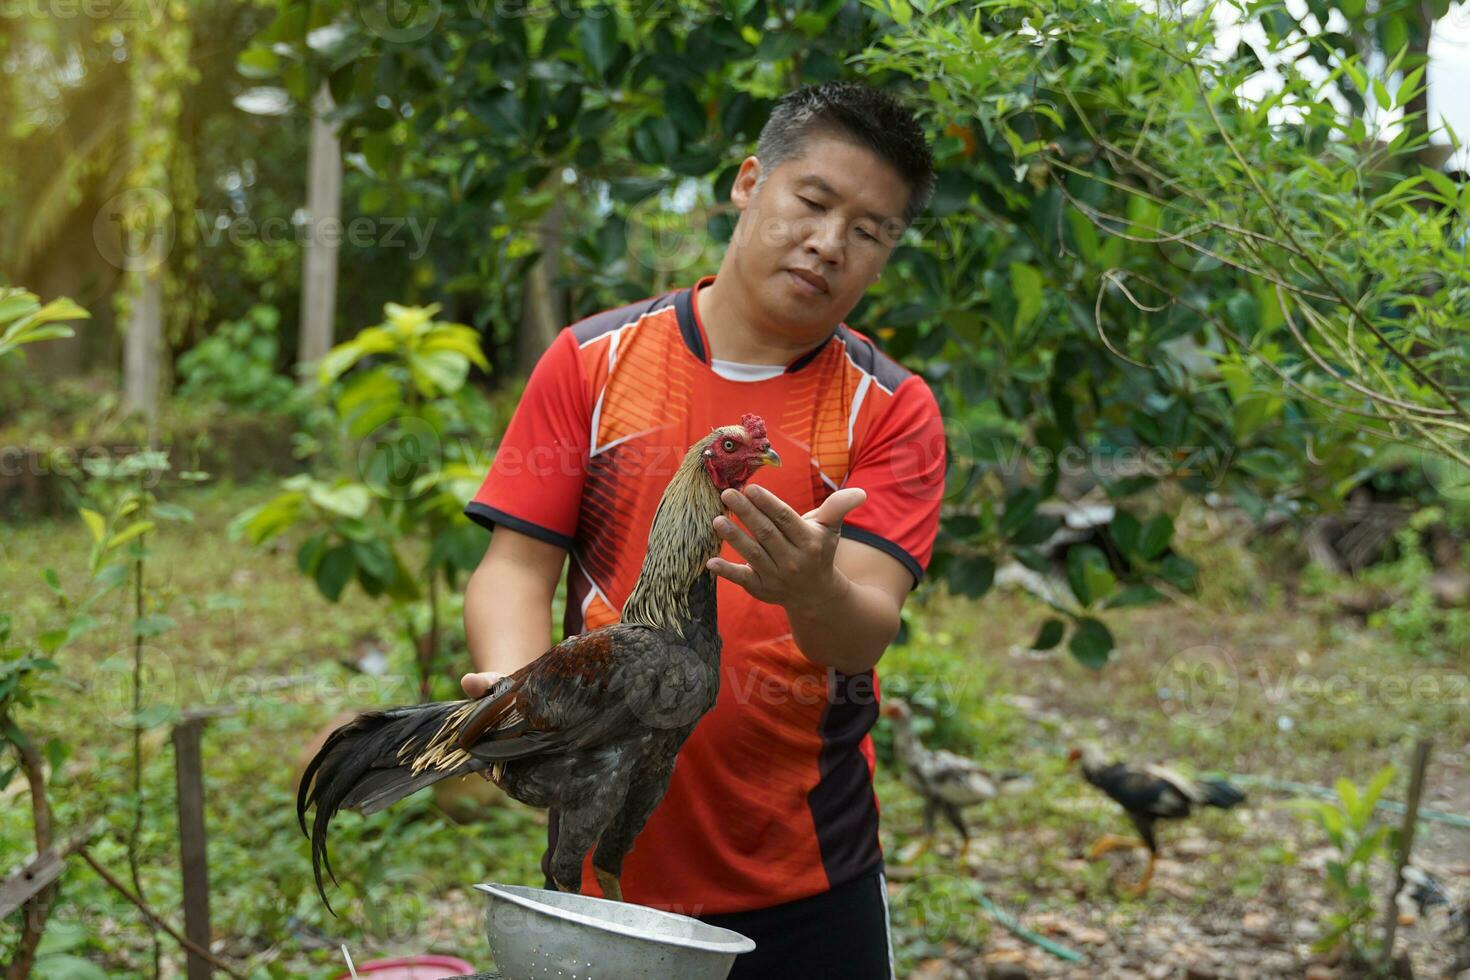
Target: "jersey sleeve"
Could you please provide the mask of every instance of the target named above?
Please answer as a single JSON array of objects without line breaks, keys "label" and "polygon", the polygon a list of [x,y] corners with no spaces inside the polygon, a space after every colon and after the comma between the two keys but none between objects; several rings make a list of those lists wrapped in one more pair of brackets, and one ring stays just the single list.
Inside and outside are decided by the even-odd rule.
[{"label": "jersey sleeve", "polygon": [[945,480],[945,439],[942,418],[935,398],[923,379],[917,375],[905,378],[882,413],[873,422],[856,453],[855,461],[842,484],[865,489],[868,499],[851,513],[841,527],[842,536],[879,549],[897,559],[912,573],[916,587],[931,559],[937,533]]},{"label": "jersey sleeve", "polygon": [[463,513],[489,530],[500,525],[571,551],[578,520],[589,452],[591,415],[590,400],[576,339],[570,329],[563,329],[535,366],[482,485]]}]

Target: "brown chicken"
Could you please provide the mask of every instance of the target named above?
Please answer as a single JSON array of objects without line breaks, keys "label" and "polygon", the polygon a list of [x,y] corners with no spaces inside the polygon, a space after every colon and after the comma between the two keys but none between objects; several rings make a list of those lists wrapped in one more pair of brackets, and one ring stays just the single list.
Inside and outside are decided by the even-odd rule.
[{"label": "brown chicken", "polygon": [[725,488],[741,488],[763,465],[780,464],[760,417],[746,414],[740,424],[718,428],[691,447],[662,496],[651,525],[645,562],[616,624],[572,636],[496,684],[481,699],[419,704],[368,712],[333,732],[305,771],[298,794],[298,818],[305,833],[307,808],[316,807],[311,836],[314,879],[325,903],[321,868],[332,874],[325,847],[330,820],[341,807],[372,813],[442,779],[479,772],[525,805],[557,808],[558,822],[549,864],[554,882],[565,891],[579,891],[583,858],[594,845],[593,866],[607,898],[622,899],[619,878],[624,858],[668,787],[678,752],[700,718],[715,705],[720,676],[715,579],[705,564],[721,550],[712,519],[726,511],[719,496]]}]

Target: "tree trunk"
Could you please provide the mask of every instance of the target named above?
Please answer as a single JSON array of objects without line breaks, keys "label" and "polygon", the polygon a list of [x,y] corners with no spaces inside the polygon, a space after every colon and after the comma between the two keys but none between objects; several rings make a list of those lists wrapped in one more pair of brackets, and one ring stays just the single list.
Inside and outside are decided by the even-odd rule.
[{"label": "tree trunk", "polygon": [[134,273],[134,292],[124,352],[124,408],[129,411],[141,412],[147,422],[150,445],[156,442],[160,395],[163,326],[162,270],[161,266]]},{"label": "tree trunk", "polygon": [[323,118],[334,107],[328,88],[324,83],[314,100],[308,165],[309,181],[306,211],[309,231],[304,249],[298,351],[298,364],[318,362],[333,346],[340,226],[342,166],[341,150],[336,126]]},{"label": "tree trunk", "polygon": [[520,326],[517,336],[517,368],[522,375],[528,375],[565,323],[565,304],[563,292],[553,285],[561,267],[559,259],[565,215],[564,196],[566,192],[558,171],[550,179],[557,183],[556,196],[539,223],[536,232],[537,246],[541,254],[527,278],[523,299]]}]

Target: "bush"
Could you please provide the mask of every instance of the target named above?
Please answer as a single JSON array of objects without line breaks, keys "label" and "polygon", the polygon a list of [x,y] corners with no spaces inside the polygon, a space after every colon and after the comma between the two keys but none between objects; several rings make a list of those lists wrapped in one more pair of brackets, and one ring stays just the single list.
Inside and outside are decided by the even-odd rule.
[{"label": "bush", "polygon": [[177,391],[180,398],[197,402],[212,402],[255,411],[278,411],[293,404],[296,388],[291,378],[276,371],[281,346],[277,334],[280,317],[276,308],[257,304],[242,318],[221,323],[198,345],[181,356],[177,365],[181,382]]}]

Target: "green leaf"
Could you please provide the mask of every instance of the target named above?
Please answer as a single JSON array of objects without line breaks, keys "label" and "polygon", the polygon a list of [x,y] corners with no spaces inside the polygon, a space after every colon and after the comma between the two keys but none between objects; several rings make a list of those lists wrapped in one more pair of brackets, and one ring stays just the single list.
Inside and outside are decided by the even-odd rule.
[{"label": "green leaf", "polygon": [[455,393],[463,386],[468,374],[469,361],[457,351],[439,350],[416,353],[409,360],[410,371],[416,387],[425,398],[434,398]]},{"label": "green leaf", "polygon": [[136,538],[153,530],[156,526],[154,521],[139,521],[131,525],[122,531],[116,534],[108,541],[106,546],[109,550],[114,549]]},{"label": "green leaf", "polygon": [[103,540],[106,530],[106,522],[101,513],[82,507],[79,511],[91,534],[94,542],[99,543]]},{"label": "green leaf", "polygon": [[346,585],[354,573],[355,565],[349,545],[339,545],[332,548],[325,553],[316,571],[315,578],[319,589],[326,598],[333,602],[338,601]]},{"label": "green leaf", "polygon": [[193,512],[187,508],[173,503],[161,502],[153,504],[151,513],[160,519],[187,522],[192,522],[194,518]]},{"label": "green leaf", "polygon": [[1115,586],[1116,580],[1109,567],[1106,557],[1101,550],[1091,545],[1076,545],[1069,550],[1067,556],[1067,572],[1069,584],[1074,594],[1082,605],[1089,606],[1109,595]]},{"label": "green leaf", "polygon": [[952,593],[976,599],[984,594],[992,587],[996,566],[995,562],[987,556],[966,555],[957,557],[951,562],[947,578]]},{"label": "green leaf", "polygon": [[581,48],[594,72],[601,78],[605,78],[615,58],[618,40],[617,20],[614,12],[605,5],[585,9],[579,19],[578,29],[581,42]]},{"label": "green leaf", "polygon": [[1114,640],[1106,626],[1098,620],[1090,617],[1085,617],[1079,620],[1068,645],[1070,652],[1078,662],[1092,669],[1100,669],[1107,663],[1114,648]]},{"label": "green leaf", "polygon": [[1107,600],[1104,604],[1104,608],[1113,609],[1151,605],[1163,600],[1164,596],[1154,588],[1146,584],[1133,584]]},{"label": "green leaf", "polygon": [[1372,81],[1372,89],[1374,97],[1380,109],[1386,111],[1392,108],[1392,98],[1381,78],[1375,77]]},{"label": "green leaf", "polygon": [[1022,489],[1013,494],[1007,499],[1004,512],[1000,522],[1000,531],[1008,537],[1013,535],[1029,522],[1043,498],[1041,491],[1036,489]]},{"label": "green leaf", "polygon": [[1197,569],[1193,562],[1177,554],[1170,554],[1164,558],[1159,568],[1160,575],[1173,586],[1184,592],[1194,592],[1198,579]]},{"label": "green leaf", "polygon": [[390,581],[396,573],[396,566],[390,548],[379,539],[367,542],[353,542],[350,546],[352,554],[360,574],[365,574],[383,583]]},{"label": "green leaf", "polygon": [[1174,533],[1174,527],[1171,519],[1166,514],[1158,514],[1145,523],[1140,530],[1136,553],[1146,559],[1156,558],[1168,547]]},{"label": "green leaf", "polygon": [[1032,645],[1032,649],[1040,651],[1051,650],[1059,644],[1065,632],[1065,624],[1062,620],[1055,618],[1049,618],[1042,625]]},{"label": "green leaf", "polygon": [[327,549],[327,537],[325,532],[321,532],[303,541],[297,552],[297,564],[299,571],[307,575],[314,576]]},{"label": "green leaf", "polygon": [[307,488],[308,499],[323,510],[346,517],[361,518],[366,514],[371,505],[372,496],[369,488],[362,484],[352,483],[331,487],[313,480]]},{"label": "green leaf", "polygon": [[1042,288],[1043,280],[1042,273],[1033,266],[1017,262],[1010,265],[1010,280],[1012,293],[1017,304],[1013,325],[1013,329],[1018,333],[1032,323],[1041,311],[1043,299]]}]

